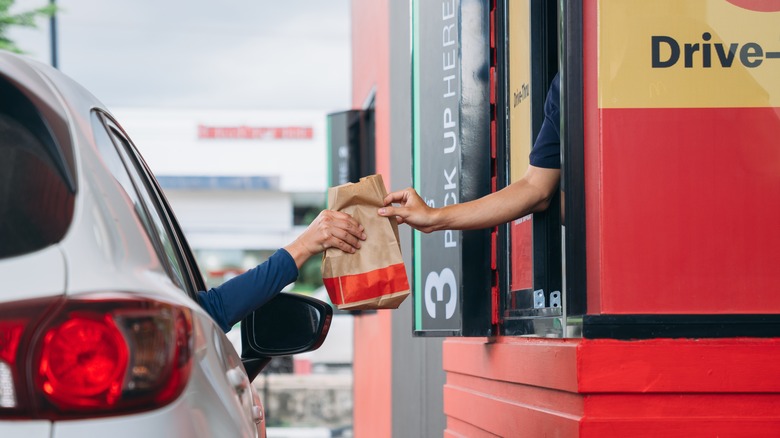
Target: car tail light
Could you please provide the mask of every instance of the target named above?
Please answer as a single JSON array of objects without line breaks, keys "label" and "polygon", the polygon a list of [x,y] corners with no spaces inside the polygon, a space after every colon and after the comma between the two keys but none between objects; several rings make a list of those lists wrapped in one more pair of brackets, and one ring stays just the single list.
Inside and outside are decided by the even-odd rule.
[{"label": "car tail light", "polygon": [[109,315],[95,315],[95,317],[85,316],[74,316],[58,326],[48,330],[43,338],[38,377],[42,391],[52,402],[64,408],[78,409],[84,407],[98,406],[103,403],[111,405],[121,396],[128,363],[128,348],[120,332]]},{"label": "car tail light", "polygon": [[190,309],[161,301],[119,294],[102,294],[78,299],[52,299],[0,304],[0,314],[13,317],[0,316],[0,417],[25,418],[78,418],[126,413],[152,409],[165,405],[178,397],[189,379],[192,349],[192,323]]},{"label": "car tail light", "polygon": [[14,388],[12,366],[15,362],[15,355],[24,327],[24,321],[18,320],[0,321],[0,408],[12,408],[16,407],[17,400]]}]

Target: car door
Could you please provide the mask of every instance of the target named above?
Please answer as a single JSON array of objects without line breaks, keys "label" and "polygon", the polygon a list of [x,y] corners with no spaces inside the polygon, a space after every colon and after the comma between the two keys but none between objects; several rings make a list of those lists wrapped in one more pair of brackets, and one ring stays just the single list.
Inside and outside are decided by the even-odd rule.
[{"label": "car door", "polygon": [[[206,290],[206,286],[196,261],[176,218],[164,194],[145,161],[118,124],[108,115],[102,112],[97,113],[112,139],[140,195],[144,200],[144,206],[154,226],[156,240],[155,244],[164,256],[162,261],[174,282],[197,304],[197,292]],[[239,357],[232,344],[213,320],[209,317],[210,331],[216,334],[212,351],[213,361],[219,364],[220,372],[224,373],[227,386],[242,408],[241,417],[258,429],[260,436],[264,435],[263,412],[257,394],[246,373]]]}]

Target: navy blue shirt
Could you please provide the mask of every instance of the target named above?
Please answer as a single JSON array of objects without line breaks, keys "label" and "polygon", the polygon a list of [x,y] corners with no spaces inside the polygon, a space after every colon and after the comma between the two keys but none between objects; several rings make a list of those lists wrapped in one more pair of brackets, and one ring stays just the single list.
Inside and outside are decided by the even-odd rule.
[{"label": "navy blue shirt", "polygon": [[292,256],[285,249],[279,249],[266,261],[252,269],[227,281],[219,286],[197,294],[197,299],[199,303],[212,317],[225,332],[229,331],[235,323],[239,321],[277,295],[283,288],[297,279],[298,269]]},{"label": "navy blue shirt", "polygon": [[529,156],[530,164],[536,167],[552,169],[560,169],[561,165],[560,152],[560,82],[559,75],[556,74],[548,90],[545,102],[544,109],[545,117],[541,128]]}]

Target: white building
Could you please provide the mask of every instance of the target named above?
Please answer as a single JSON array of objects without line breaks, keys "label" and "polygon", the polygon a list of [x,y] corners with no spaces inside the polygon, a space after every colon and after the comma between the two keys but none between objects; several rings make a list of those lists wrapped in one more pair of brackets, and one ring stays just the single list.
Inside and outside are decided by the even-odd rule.
[{"label": "white building", "polygon": [[304,229],[306,216],[325,208],[327,182],[327,146],[326,113],[313,111],[240,111],[121,108],[113,111],[159,180],[200,263],[210,285],[218,284],[236,273],[252,267],[266,258],[275,250],[289,243]]}]

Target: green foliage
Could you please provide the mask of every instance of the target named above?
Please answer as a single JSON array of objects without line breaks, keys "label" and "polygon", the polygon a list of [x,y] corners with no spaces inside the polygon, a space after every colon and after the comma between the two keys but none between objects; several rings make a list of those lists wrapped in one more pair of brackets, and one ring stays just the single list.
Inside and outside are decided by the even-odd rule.
[{"label": "green foliage", "polygon": [[[312,291],[323,285],[321,271],[321,264],[322,258],[318,256],[309,258],[299,270],[299,275],[294,287],[295,291],[306,292]],[[309,207],[302,217],[302,224],[309,225],[315,220],[324,207]]]},{"label": "green foliage", "polygon": [[305,214],[303,218],[303,223],[307,224],[311,224],[317,217],[321,211],[321,208],[317,207],[311,207]]},{"label": "green foliage", "polygon": [[296,282],[296,289],[312,291],[322,285],[321,266],[321,257],[312,257],[305,262],[299,271],[299,276]]},{"label": "green foliage", "polygon": [[51,4],[20,13],[12,13],[8,10],[14,5],[14,0],[0,0],[0,49],[18,53],[25,53],[15,43],[8,38],[7,32],[12,26],[16,26],[32,28],[37,28],[36,19],[40,17],[50,17],[58,11],[57,7]]}]

